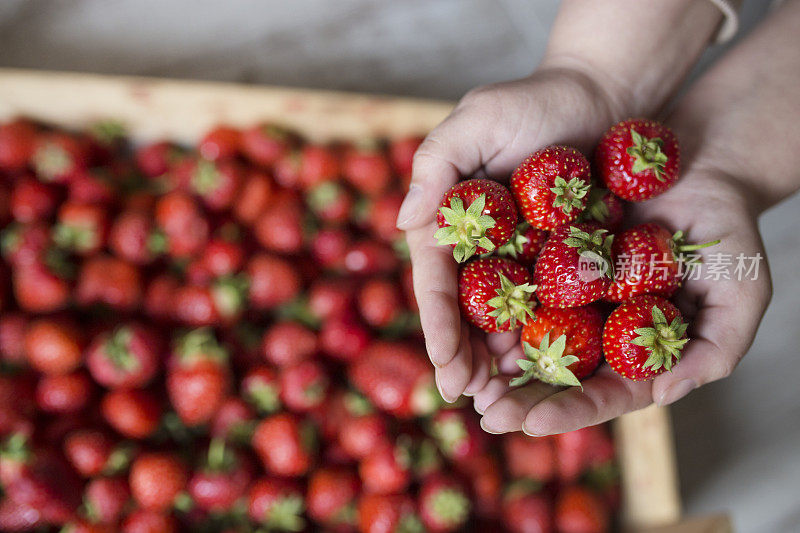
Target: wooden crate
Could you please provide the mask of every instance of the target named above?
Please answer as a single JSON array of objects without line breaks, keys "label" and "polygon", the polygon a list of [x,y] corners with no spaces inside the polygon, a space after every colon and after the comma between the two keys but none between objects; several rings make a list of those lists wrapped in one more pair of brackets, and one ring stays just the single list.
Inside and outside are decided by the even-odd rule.
[{"label": "wooden crate", "polygon": [[[437,101],[288,88],[260,87],[231,84],[0,69],[0,120],[21,115],[66,127],[79,128],[97,120],[111,118],[121,121],[135,140],[170,139],[187,143],[195,142],[206,129],[221,123],[242,127],[266,120],[289,126],[312,140],[321,141],[379,136],[388,138],[413,134],[425,134],[449,113],[453,103]],[[680,518],[680,503],[671,428],[667,410],[651,407],[616,420],[614,427],[620,458],[624,499],[623,523],[629,530],[643,530],[656,526],[675,523]]]}]

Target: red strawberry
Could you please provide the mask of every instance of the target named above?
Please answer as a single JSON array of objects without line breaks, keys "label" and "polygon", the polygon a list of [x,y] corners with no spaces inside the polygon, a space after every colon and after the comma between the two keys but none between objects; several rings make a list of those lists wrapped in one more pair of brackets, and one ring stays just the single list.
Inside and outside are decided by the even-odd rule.
[{"label": "red strawberry", "polygon": [[255,221],[271,204],[275,187],[270,177],[263,172],[251,168],[244,176],[236,199],[232,207],[233,214],[238,221],[247,225],[252,225]]},{"label": "red strawberry", "polygon": [[288,261],[282,258],[262,253],[253,255],[248,262],[246,268],[249,289],[248,298],[250,305],[256,309],[263,310],[271,309],[279,305],[289,302],[300,292],[302,281],[294,266]]},{"label": "red strawberry", "polygon": [[583,155],[575,149],[567,146],[550,146],[536,152],[523,161],[511,176],[511,189],[523,217],[534,227],[545,230],[551,230],[575,220],[586,205],[588,193],[590,189],[590,172],[589,163]]},{"label": "red strawberry", "polygon": [[194,193],[200,196],[207,208],[213,211],[219,211],[226,210],[231,207],[238,193],[243,177],[243,171],[239,164],[233,161],[224,161],[212,162],[200,159],[196,163],[191,175],[190,188]]},{"label": "red strawberry", "polygon": [[680,157],[678,141],[670,129],[658,122],[646,119],[629,119],[615,125],[604,134],[596,149],[595,156],[596,166],[602,180],[611,192],[626,200],[633,201],[643,201],[661,194],[671,187],[679,179]]},{"label": "red strawberry", "polygon": [[174,294],[173,311],[177,320],[193,327],[207,326],[234,323],[244,310],[247,289],[246,280],[239,276],[225,276],[215,280],[210,286],[204,286],[188,285],[177,289]]},{"label": "red strawberry", "polygon": [[687,253],[720,243],[719,240],[697,245],[685,244],[683,231],[671,234],[664,228],[656,223],[645,223],[626,230],[616,236],[612,248],[612,255],[617,261],[617,270],[614,281],[609,288],[604,300],[619,303],[641,294],[651,294],[668,298],[676,293],[681,284],[682,276],[681,261],[685,261]]},{"label": "red strawberry", "polygon": [[154,332],[138,324],[124,324],[111,331],[98,335],[88,347],[86,364],[95,381],[107,388],[137,388],[146,385],[154,376],[159,366],[161,351],[161,342]]},{"label": "red strawberry", "polygon": [[68,185],[68,197],[70,201],[80,204],[110,205],[116,201],[118,193],[117,184],[114,180],[117,176],[112,176],[107,173],[105,168],[99,170],[95,169],[88,169],[77,172],[71,179]]},{"label": "red strawberry", "polygon": [[345,362],[351,362],[361,357],[372,338],[370,331],[364,326],[350,313],[346,312],[340,315],[334,315],[325,320],[319,335],[320,350],[333,359]]},{"label": "red strawberry", "polygon": [[123,259],[137,265],[144,265],[153,261],[155,257],[164,251],[163,235],[154,232],[152,216],[147,212],[139,210],[127,210],[118,215],[111,228],[109,235],[109,247],[117,255]]},{"label": "red strawberry", "polygon": [[209,445],[206,462],[204,466],[193,473],[188,483],[188,492],[195,504],[204,511],[215,513],[230,511],[237,502],[244,497],[252,476],[250,465],[246,460],[244,456],[226,448],[224,439],[212,439]]},{"label": "red strawberry", "polygon": [[143,289],[140,271],[133,265],[113,256],[99,255],[89,258],[82,264],[75,293],[75,299],[81,305],[86,306],[96,304],[103,304],[120,311],[131,311],[138,307],[142,298]]},{"label": "red strawberry", "polygon": [[78,473],[85,477],[93,477],[103,472],[109,466],[109,460],[114,452],[115,441],[102,431],[90,429],[79,429],[68,434],[64,440],[64,454]]},{"label": "red strawberry", "polygon": [[301,148],[299,153],[300,161],[297,184],[304,190],[309,190],[323,182],[330,181],[337,179],[341,172],[339,157],[331,147],[311,144],[307,144]]},{"label": "red strawberry", "polygon": [[10,498],[4,498],[0,503],[0,530],[10,532],[15,532],[32,531],[43,525],[43,520],[39,510],[29,505],[18,503]]},{"label": "red strawberry", "polygon": [[180,286],[179,280],[174,275],[167,273],[155,275],[149,282],[144,297],[144,310],[148,317],[160,320],[172,319],[174,316],[174,305],[175,295]]},{"label": "red strawberry", "polygon": [[276,478],[262,478],[253,483],[250,488],[248,496],[248,514],[251,520],[272,530],[281,531],[302,531],[306,525],[302,515],[304,508],[304,498],[300,488],[295,482]]},{"label": "red strawberry", "polygon": [[210,161],[214,161],[230,159],[236,156],[240,149],[241,137],[240,131],[231,127],[222,125],[216,127],[205,134],[200,140],[197,148],[202,157]]},{"label": "red strawberry", "polygon": [[512,433],[504,437],[503,443],[508,472],[513,478],[529,478],[544,483],[551,481],[555,475],[555,450],[552,438],[548,436],[542,437],[531,437],[521,433]]},{"label": "red strawberry", "polygon": [[331,317],[340,316],[346,313],[352,303],[353,293],[352,284],[347,279],[341,278],[322,278],[314,281],[308,291],[308,307],[310,312],[314,317],[323,321]]},{"label": "red strawberry", "polygon": [[79,371],[71,373],[47,376],[42,376],[36,388],[36,400],[40,409],[45,412],[57,414],[75,413],[83,409],[89,402],[93,388],[93,383],[84,372]]},{"label": "red strawberry", "polygon": [[302,212],[302,208],[296,200],[287,200],[281,199],[275,201],[273,205],[265,211],[255,220],[253,228],[254,236],[263,247],[269,251],[285,254],[293,254],[301,251],[304,243],[304,236]]},{"label": "red strawberry", "polygon": [[367,281],[361,286],[357,298],[357,303],[360,315],[367,324],[375,328],[385,328],[402,319],[404,310],[402,305],[403,297],[398,283],[388,279],[374,278]]},{"label": "red strawberry", "polygon": [[554,529],[554,520],[551,502],[539,489],[536,483],[522,480],[514,483],[509,487],[505,495],[503,505],[503,522],[508,531],[515,533],[552,533]]},{"label": "red strawberry", "polygon": [[390,141],[389,152],[390,159],[396,173],[401,176],[404,176],[411,173],[413,161],[413,157],[417,149],[423,140],[421,137],[406,137]]},{"label": "red strawberry", "polygon": [[261,346],[264,358],[269,362],[279,367],[295,365],[312,357],[317,351],[318,346],[316,332],[297,322],[286,321],[277,323],[269,327],[264,334]]},{"label": "red strawberry", "polygon": [[392,248],[385,244],[367,240],[362,240],[351,245],[346,254],[344,260],[345,269],[350,273],[356,275],[374,275],[389,274],[397,269],[399,261],[397,256]]},{"label": "red strawberry", "polygon": [[58,223],[54,228],[53,241],[61,247],[82,255],[90,255],[95,253],[104,245],[107,231],[107,216],[105,208],[95,205],[66,202],[61,205],[58,214]]},{"label": "red strawberry", "polygon": [[475,326],[487,332],[498,332],[511,331],[535,317],[533,310],[535,303],[532,297],[536,287],[531,284],[532,277],[529,271],[520,264],[509,259],[493,257],[475,259],[460,268],[458,283],[459,305],[462,317]]},{"label": "red strawberry", "polygon": [[109,525],[116,524],[122,513],[130,497],[127,481],[122,478],[106,478],[102,477],[91,480],[87,485],[84,492],[84,507],[87,517],[94,522]]},{"label": "red strawberry", "polygon": [[562,308],[583,306],[602,298],[613,278],[613,265],[611,253],[612,236],[606,235],[606,231],[587,224],[578,223],[570,226],[561,226],[552,232],[540,254],[534,270],[533,280],[537,287],[536,294],[541,304],[545,306]]},{"label": "red strawberry", "polygon": [[263,419],[256,428],[252,438],[252,446],[268,471],[280,476],[297,477],[304,475],[308,470],[312,462],[313,432],[312,428],[302,422],[294,415],[287,413],[281,413]]},{"label": "red strawberry", "polygon": [[397,217],[404,198],[402,193],[394,191],[372,199],[365,199],[361,204],[356,216],[359,224],[364,226],[377,238],[388,243],[394,243],[401,239],[403,234],[396,226]]},{"label": "red strawberry", "polygon": [[417,514],[414,501],[409,495],[393,495],[365,494],[358,501],[358,530],[363,533],[396,533],[422,531],[423,527]]},{"label": "red strawberry", "polygon": [[283,368],[280,375],[280,389],[281,399],[288,409],[298,412],[307,412],[318,407],[326,400],[330,383],[327,371],[317,361],[303,361],[296,365]]},{"label": "red strawberry", "polygon": [[314,472],[309,480],[306,501],[309,516],[315,521],[330,528],[341,529],[351,529],[357,521],[355,505],[359,490],[358,478],[353,472],[339,468],[323,467]]},{"label": "red strawberry", "polygon": [[573,482],[585,474],[589,469],[602,463],[607,463],[613,460],[614,452],[609,438],[602,426],[591,426],[575,431],[554,435],[553,440],[556,452],[556,465],[559,479],[564,482]]},{"label": "red strawberry", "polygon": [[373,451],[389,444],[389,434],[387,420],[384,414],[375,412],[346,417],[339,425],[338,440],[344,451],[356,459],[362,459]]},{"label": "red strawberry", "polygon": [[461,470],[469,484],[475,508],[475,513],[480,516],[489,518],[498,516],[501,508],[501,498],[503,486],[503,475],[501,465],[492,453],[482,453],[459,465]]},{"label": "red strawberry", "polygon": [[177,496],[186,488],[188,475],[185,468],[181,461],[174,455],[167,453],[160,453],[153,452],[143,454],[136,458],[130,467],[129,482],[132,495],[138,504],[143,508],[155,511],[164,511],[170,509],[173,505]]},{"label": "red strawberry", "polygon": [[349,232],[344,229],[338,228],[326,228],[318,231],[313,235],[309,244],[312,257],[322,268],[334,270],[341,270],[344,266],[345,258],[351,243],[351,236]]},{"label": "red strawberry", "polygon": [[131,513],[125,520],[122,526],[121,533],[174,533],[178,531],[178,525],[173,517],[159,512],[142,509],[138,509]]},{"label": "red strawberry", "polygon": [[66,306],[71,295],[71,290],[69,284],[63,278],[56,274],[53,268],[39,260],[14,270],[12,279],[14,296],[17,303],[22,310],[35,313],[45,313],[60,310]]},{"label": "red strawberry", "polygon": [[230,372],[228,366],[228,353],[217,341],[211,331],[206,329],[197,329],[188,333],[179,340],[173,354],[167,374],[167,390],[171,402],[182,421],[190,427],[209,422],[216,413],[227,396],[230,383]]},{"label": "red strawberry", "polygon": [[454,257],[458,262],[463,262],[476,254],[487,253],[506,243],[514,232],[518,217],[516,205],[510,191],[504,186],[494,181],[485,179],[472,179],[455,184],[444,196],[437,217],[438,230],[435,235],[441,245],[452,245]]},{"label": "red strawberry", "polygon": [[342,173],[347,181],[360,192],[369,196],[380,196],[388,186],[392,176],[389,162],[380,145],[375,142],[364,141],[347,148],[344,153],[342,164]]},{"label": "red strawberry", "polygon": [[74,173],[89,166],[91,157],[89,144],[85,138],[71,135],[61,132],[50,132],[40,135],[36,142],[36,146],[31,162],[35,169],[38,177],[44,182],[66,183]]},{"label": "red strawberry", "polygon": [[14,366],[24,364],[26,359],[25,350],[25,334],[28,324],[28,318],[19,313],[5,312],[0,317],[0,359]]},{"label": "red strawberry", "polygon": [[410,483],[412,474],[411,469],[412,465],[409,450],[403,444],[389,445],[385,444],[367,454],[359,463],[359,473],[364,491],[368,493],[391,494],[403,492]]},{"label": "red strawberry", "polygon": [[682,349],[687,342],[686,331],[688,324],[684,323],[680,312],[672,303],[658,296],[644,295],[631,298],[615,309],[606,322],[603,332],[603,349],[606,360],[614,371],[627,378],[635,381],[648,380],[665,371],[669,370],[679,361]]},{"label": "red strawberry", "polygon": [[42,221],[50,217],[55,212],[58,201],[58,191],[52,185],[43,183],[34,178],[22,177],[15,185],[12,191],[10,201],[10,209],[13,217],[17,222],[28,223]]},{"label": "red strawberry", "polygon": [[532,267],[536,260],[548,237],[548,232],[535,228],[526,222],[518,224],[508,243],[501,246],[497,249],[497,254],[504,257],[510,258],[527,267]]},{"label": "red strawberry", "polygon": [[241,395],[260,412],[269,414],[278,411],[281,406],[280,398],[281,386],[277,373],[267,366],[261,366],[252,369],[245,375],[241,382]]},{"label": "red strawberry", "polygon": [[166,243],[166,251],[170,256],[180,258],[194,255],[202,249],[208,238],[208,224],[195,200],[185,193],[178,191],[172,191],[160,197],[156,203],[154,217],[156,224],[163,232]]},{"label": "red strawberry", "polygon": [[431,369],[423,352],[406,344],[378,341],[367,348],[362,357],[349,367],[348,372],[351,383],[356,387],[377,407],[401,418],[406,418],[428,414],[436,410],[441,402],[438,392],[435,388]]},{"label": "red strawberry", "polygon": [[526,358],[517,361],[524,374],[520,377],[512,379],[512,386],[522,385],[534,378],[546,383],[565,386],[580,386],[580,381],[593,373],[603,358],[602,345],[603,315],[595,306],[564,309],[540,307],[537,313],[537,321],[531,321],[524,326],[521,336],[521,341]]},{"label": "red strawberry", "polygon": [[556,501],[555,510],[555,521],[558,532],[566,533],[601,533],[609,531],[610,521],[609,511],[599,497],[584,487],[573,485],[564,488],[560,491]]},{"label": "red strawberry", "polygon": [[82,354],[83,342],[79,331],[74,324],[66,321],[43,318],[31,323],[26,331],[25,340],[25,350],[29,364],[35,369],[45,374],[52,375],[67,374],[76,369],[82,363]]},{"label": "red strawberry", "polygon": [[242,131],[240,140],[241,149],[246,157],[254,163],[266,167],[271,166],[290,150],[297,140],[293,133],[279,126],[268,124],[259,124]]},{"label": "red strawberry", "polygon": [[318,218],[324,222],[334,224],[343,224],[347,223],[354,202],[352,193],[337,182],[324,182],[319,185],[311,189],[306,195],[306,201],[311,210]]},{"label": "red strawberry", "polygon": [[181,155],[181,151],[179,147],[167,141],[161,141],[149,144],[143,146],[136,151],[135,160],[138,167],[146,176],[153,178],[161,176],[168,172],[174,165]]},{"label": "red strawberry", "polygon": [[453,478],[445,475],[434,475],[423,481],[419,494],[419,508],[420,516],[426,528],[432,533],[445,533],[459,530],[467,523],[471,510],[471,504],[463,485]]},{"label": "red strawberry", "polygon": [[457,464],[465,464],[474,459],[485,451],[486,446],[485,435],[480,429],[473,416],[466,412],[456,409],[444,409],[435,413],[430,423],[430,430],[444,456]]},{"label": "red strawberry", "polygon": [[624,212],[623,201],[618,197],[609,191],[598,187],[594,187],[589,191],[588,201],[585,209],[578,218],[578,222],[584,222],[593,223],[613,233],[619,230],[623,220]]},{"label": "red strawberry", "polygon": [[15,119],[13,121],[0,125],[0,168],[7,172],[12,172],[24,170],[34,153],[36,140],[36,127],[26,119]]},{"label": "red strawberry", "polygon": [[107,423],[118,432],[127,437],[137,439],[143,439],[151,435],[157,428],[161,415],[161,408],[155,398],[148,392],[141,390],[135,390],[117,389],[106,394],[101,403],[102,413]]},{"label": "red strawberry", "polygon": [[214,438],[218,438],[233,442],[245,441],[249,441],[255,422],[256,415],[244,401],[235,397],[229,397],[225,401],[215,415],[210,424],[209,433]]},{"label": "red strawberry", "polygon": [[51,243],[49,227],[44,223],[34,223],[26,224],[12,223],[4,228],[2,232],[2,255],[11,266],[19,268],[32,264],[41,259]]}]

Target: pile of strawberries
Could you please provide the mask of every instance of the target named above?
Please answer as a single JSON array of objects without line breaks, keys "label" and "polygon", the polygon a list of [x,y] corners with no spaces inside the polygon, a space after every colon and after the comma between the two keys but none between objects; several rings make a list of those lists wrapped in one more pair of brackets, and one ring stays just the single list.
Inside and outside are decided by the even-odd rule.
[{"label": "pile of strawberries", "polygon": [[607,530],[618,498],[611,439],[602,427],[546,438],[489,436],[481,431],[470,408],[442,405],[422,343],[402,240],[394,225],[419,139],[335,145],[312,144],[272,124],[241,130],[220,126],[204,136],[194,151],[164,141],[132,149],[115,123],[101,123],[86,132],[64,132],[18,119],[0,126],[0,221],[3,230],[0,275],[0,531],[58,530],[66,532],[285,531],[443,532],[461,530],[596,532]]},{"label": "pile of strawberries", "polygon": [[[488,332],[506,332],[522,327],[521,338],[524,359],[517,360],[522,374],[510,380],[512,386],[522,385],[533,379],[558,386],[578,386],[605,360],[615,372],[631,380],[647,380],[674,367],[687,340],[687,326],[677,308],[669,300],[680,288],[688,253],[720,242],[686,245],[682,231],[672,234],[657,223],[644,223],[619,232],[623,223],[624,201],[645,201],[666,191],[679,179],[679,147],[674,134],[665,126],[652,120],[632,119],[616,124],[602,136],[596,149],[594,171],[599,179],[593,180],[589,161],[576,149],[566,146],[548,146],[528,156],[512,174],[509,188],[492,180],[473,179],[457,183],[444,196],[437,216],[439,244],[452,246],[454,259],[463,264],[459,272],[459,303],[462,314],[472,325]],[[619,304],[610,312],[598,303]]]}]

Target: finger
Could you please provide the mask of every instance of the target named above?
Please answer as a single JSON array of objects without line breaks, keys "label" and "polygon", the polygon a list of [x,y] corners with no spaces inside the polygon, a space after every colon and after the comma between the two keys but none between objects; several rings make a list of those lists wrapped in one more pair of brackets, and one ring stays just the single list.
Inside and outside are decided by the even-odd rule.
[{"label": "finger", "polygon": [[458,349],[454,357],[445,365],[435,370],[437,385],[444,400],[450,403],[455,402],[464,391],[472,376],[472,346],[468,327],[464,322],[460,330],[460,340]]},{"label": "finger", "polygon": [[500,373],[512,376],[521,374],[522,372],[517,362],[520,359],[526,359],[521,345],[516,344],[498,359],[497,367]]},{"label": "finger", "polygon": [[540,382],[535,382],[520,388],[514,388],[487,407],[481,420],[481,425],[486,432],[493,433],[504,433],[518,431],[522,429],[526,415],[534,406],[560,389]]},{"label": "finger", "polygon": [[601,423],[631,411],[646,407],[651,401],[651,382],[635,382],[622,377],[612,371],[608,366],[604,364],[595,375],[583,382],[583,390],[578,387],[571,387],[556,393],[532,405],[523,417],[522,429],[526,434],[538,436],[562,433]]},{"label": "finger", "polygon": [[483,415],[488,407],[499,399],[511,390],[509,383],[511,377],[504,375],[497,375],[490,378],[482,389],[473,395],[473,402],[475,410],[480,414]]},{"label": "finger", "polygon": [[472,396],[476,393],[484,388],[490,378],[490,374],[492,357],[487,347],[485,337],[479,333],[473,330],[471,334],[472,358],[472,376],[469,382],[465,388],[463,394],[467,396]]},{"label": "finger", "polygon": [[412,265],[412,273],[414,289],[419,309],[420,320],[429,357],[435,366],[440,367],[450,362],[459,348],[461,323],[460,314],[457,301],[457,264],[454,262],[449,248],[438,246],[433,236],[432,224],[420,229],[410,231],[406,234]]},{"label": "finger", "polygon": [[486,336],[486,342],[489,349],[492,353],[497,355],[504,354],[510,350],[513,346],[519,342],[519,331],[509,331],[511,332],[497,333],[491,333]]}]

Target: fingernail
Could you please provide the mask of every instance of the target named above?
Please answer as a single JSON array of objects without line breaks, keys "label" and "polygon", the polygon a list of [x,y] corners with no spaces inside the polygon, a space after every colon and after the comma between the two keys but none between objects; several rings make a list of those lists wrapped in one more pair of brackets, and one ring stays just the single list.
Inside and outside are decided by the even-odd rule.
[{"label": "fingernail", "polygon": [[522,428],[522,432],[526,435],[532,437],[539,437],[543,436],[542,434],[534,433],[527,429],[525,424],[523,424]]},{"label": "fingernail", "polygon": [[482,415],[485,413],[485,409],[481,408],[478,404],[478,403],[474,401],[473,404],[474,409],[478,414]]},{"label": "fingernail", "polygon": [[412,183],[398,213],[396,225],[400,230],[404,229],[416,218],[421,200],[422,200],[422,190],[420,186]]},{"label": "fingernail", "polygon": [[452,403],[458,398],[453,398],[445,393],[441,384],[440,383],[438,373],[435,374],[435,380],[436,386],[443,400],[448,403]]},{"label": "fingernail", "polygon": [[492,434],[501,434],[502,432],[491,429],[493,428],[488,427],[486,423],[485,422],[485,418],[481,418],[480,423],[481,428],[486,432]]},{"label": "fingernail", "polygon": [[697,383],[692,379],[684,379],[672,385],[663,392],[657,403],[661,406],[669,405],[682,398],[693,390],[697,388]]}]

